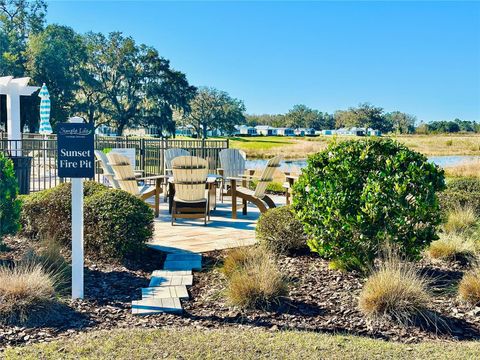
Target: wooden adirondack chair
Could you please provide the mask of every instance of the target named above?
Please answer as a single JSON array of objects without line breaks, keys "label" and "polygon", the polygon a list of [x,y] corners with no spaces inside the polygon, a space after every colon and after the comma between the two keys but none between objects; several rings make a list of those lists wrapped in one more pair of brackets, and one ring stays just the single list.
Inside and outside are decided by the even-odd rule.
[{"label": "wooden adirondack chair", "polygon": [[173,181],[175,188],[175,194],[173,198],[171,217],[172,216],[171,224],[174,224],[175,219],[180,218],[204,218],[205,226],[210,215],[209,206],[209,197],[206,192],[206,188],[208,172],[208,164],[207,160],[198,157],[186,156],[179,156],[172,160]]},{"label": "wooden adirondack chair", "polygon": [[[190,152],[186,150],[179,148],[171,148],[164,151],[164,174],[170,177],[173,176],[172,173],[172,160],[180,156],[191,156]],[[168,190],[168,186],[165,186],[164,191],[164,192],[167,195],[163,198],[166,203],[168,196],[169,198]]]},{"label": "wooden adirondack chair", "polygon": [[[159,208],[162,180],[166,177],[162,175],[145,177],[136,177],[128,158],[122,155],[113,153],[109,153],[107,156],[108,162],[112,169],[114,174],[114,179],[118,182],[120,189],[128,192],[143,200],[147,200],[154,196],[154,204],[147,203],[150,207],[154,209],[156,218],[159,216]],[[146,181],[148,180],[155,180],[155,186],[139,186],[137,181]]]},{"label": "wooden adirondack chair", "polygon": [[231,188],[227,194],[232,196],[232,217],[234,220],[237,216],[237,196],[243,200],[243,214],[246,215],[248,202],[255,204],[259,209],[261,213],[266,212],[268,208],[272,208],[276,207],[274,202],[266,193],[267,186],[273,179],[274,172],[280,165],[282,158],[280,155],[270,159],[267,164],[258,180],[258,182],[255,190],[251,190],[243,186],[241,187],[237,187],[237,180],[243,181],[245,178],[237,178],[233,177],[229,179],[231,182]]},{"label": "wooden adirondack chair", "polygon": [[220,194],[222,203],[226,191],[228,190],[228,186],[229,182],[228,178],[233,177],[244,177],[247,182],[249,177],[253,176],[255,171],[254,169],[246,169],[246,155],[244,151],[236,149],[225,149],[219,152],[219,158],[221,167],[217,169],[218,174],[222,177],[221,188],[221,192]]},{"label": "wooden adirondack chair", "polygon": [[164,151],[164,158],[165,174],[168,175],[172,175],[172,160],[180,156],[191,156],[190,152],[186,150],[179,148],[171,148]]},{"label": "wooden adirondack chair", "polygon": [[118,182],[115,178],[115,176],[113,170],[108,161],[106,154],[102,151],[98,150],[94,150],[95,158],[96,156],[97,161],[102,169],[103,173],[103,175],[108,181],[108,182],[113,188],[117,189],[121,188]]}]

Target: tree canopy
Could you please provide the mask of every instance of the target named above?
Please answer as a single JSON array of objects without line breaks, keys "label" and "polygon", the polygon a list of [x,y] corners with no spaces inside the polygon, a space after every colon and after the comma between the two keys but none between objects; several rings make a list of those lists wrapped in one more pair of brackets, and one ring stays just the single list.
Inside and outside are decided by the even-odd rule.
[{"label": "tree canopy", "polygon": [[244,114],[245,108],[243,101],[233,98],[227,93],[214,88],[203,87],[199,89],[195,97],[190,102],[190,111],[182,117],[182,123],[192,125],[195,129],[197,134],[206,139],[208,130],[220,130],[226,132],[233,132],[234,126],[245,123],[245,118]]}]

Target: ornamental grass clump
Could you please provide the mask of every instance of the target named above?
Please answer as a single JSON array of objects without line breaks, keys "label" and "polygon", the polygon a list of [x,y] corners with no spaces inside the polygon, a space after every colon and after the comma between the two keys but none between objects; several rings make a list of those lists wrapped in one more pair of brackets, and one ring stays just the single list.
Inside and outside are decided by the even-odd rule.
[{"label": "ornamental grass clump", "polygon": [[[245,249],[241,252],[231,252],[225,260],[228,271],[224,267],[223,271],[227,277],[227,287],[226,294],[230,302],[234,305],[243,308],[269,308],[274,305],[279,303],[282,298],[287,295],[288,290],[286,278],[281,273],[273,257],[262,249],[256,248]],[[233,255],[234,258],[228,258]]]},{"label": "ornamental grass clump", "polygon": [[451,233],[449,234],[441,234],[439,240],[433,241],[429,246],[427,250],[428,256],[433,259],[449,260],[449,261],[453,260],[470,261],[476,256],[476,246],[475,241],[469,238],[465,237],[465,235],[456,233]]},{"label": "ornamental grass clump", "polygon": [[43,269],[41,265],[26,262],[19,264],[13,268],[5,266],[0,266],[0,323],[22,323],[28,320],[31,315],[40,311],[46,313],[54,300],[55,290],[55,277]]},{"label": "ornamental grass clump", "polygon": [[436,237],[436,231],[442,220],[436,192],[444,189],[444,174],[442,169],[432,163],[424,156],[391,139],[364,139],[330,143],[327,149],[310,157],[299,179],[294,185],[293,208],[296,216],[304,226],[308,239],[309,248],[323,257],[343,264],[347,268],[366,270],[371,266],[381,247],[387,242],[397,245],[403,255],[411,259],[418,258],[423,249]]},{"label": "ornamental grass clump", "polygon": [[475,209],[471,206],[467,205],[468,206],[459,206],[455,208],[448,212],[446,221],[444,225],[444,229],[447,233],[460,232],[465,232],[473,229],[478,221],[477,216]]},{"label": "ornamental grass clump", "polygon": [[465,274],[459,284],[458,290],[459,296],[462,300],[472,305],[480,305],[480,266],[477,265],[472,269]]},{"label": "ornamental grass clump", "polygon": [[419,275],[412,265],[402,261],[397,256],[389,256],[383,261],[367,280],[361,292],[359,299],[359,308],[364,315],[371,319],[385,319],[394,321],[403,324],[407,324],[417,319],[429,319],[431,312],[427,309],[431,303],[431,298],[427,290],[428,284],[427,279]]}]

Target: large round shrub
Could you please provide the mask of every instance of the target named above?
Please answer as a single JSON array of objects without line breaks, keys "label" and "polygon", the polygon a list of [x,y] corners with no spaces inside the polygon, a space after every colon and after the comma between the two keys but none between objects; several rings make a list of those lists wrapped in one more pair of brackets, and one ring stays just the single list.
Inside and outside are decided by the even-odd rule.
[{"label": "large round shrub", "polygon": [[14,170],[12,161],[4,156],[3,153],[0,153],[0,243],[2,237],[5,235],[14,233],[19,229],[20,202],[17,198],[18,194],[18,186]]},{"label": "large round shrub", "polygon": [[[141,249],[152,235],[153,229],[153,212],[145,203],[134,196],[119,190],[113,190],[94,182],[84,182],[84,234],[86,254],[92,257],[115,258],[120,259],[128,255],[137,249]],[[21,218],[23,235],[36,240],[47,239],[53,239],[70,248],[71,242],[71,189],[70,184],[62,184],[54,188],[22,197],[22,214]]]},{"label": "large round shrub", "polygon": [[143,249],[147,240],[151,238],[153,234],[153,225],[154,215],[152,211],[145,202],[130,194],[121,190],[110,190],[94,194],[85,200],[85,239],[86,247],[88,252],[102,257],[123,258],[131,254]]},{"label": "large round shrub", "polygon": [[[53,188],[28,195],[22,197],[22,210],[21,214],[22,234],[30,238],[43,239],[52,239],[64,244],[69,244],[71,239],[71,183],[63,183]],[[98,183],[91,181],[84,182],[84,195],[85,199],[94,194],[108,189],[107,187]]]},{"label": "large round shrub", "polygon": [[302,249],[306,248],[306,236],[304,232],[302,223],[296,219],[294,214],[290,206],[282,206],[284,207],[274,208],[261,215],[258,221],[256,229],[256,236],[262,246],[275,253],[280,254],[292,254]]},{"label": "large round shrub", "polygon": [[440,212],[436,192],[444,188],[444,173],[439,167],[427,161],[426,157],[392,140],[376,139],[367,139],[331,143],[327,149],[310,157],[306,167],[294,188],[293,206],[297,216],[303,224],[309,237],[308,244],[312,250],[347,267],[363,268],[370,265],[382,244],[389,242],[395,243],[407,257],[416,257],[419,253],[435,236],[436,227],[441,221]]}]

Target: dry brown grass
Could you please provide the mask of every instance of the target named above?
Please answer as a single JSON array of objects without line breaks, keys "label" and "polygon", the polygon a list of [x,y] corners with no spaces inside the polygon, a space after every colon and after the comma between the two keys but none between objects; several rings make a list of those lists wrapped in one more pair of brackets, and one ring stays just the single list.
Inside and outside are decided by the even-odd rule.
[{"label": "dry brown grass", "polygon": [[480,267],[478,265],[465,274],[460,282],[458,290],[459,296],[461,299],[473,305],[477,305],[480,304]]},{"label": "dry brown grass", "polygon": [[223,271],[227,276],[228,282],[226,294],[229,300],[233,305],[245,308],[267,308],[279,302],[281,298],[287,294],[288,287],[286,278],[282,275],[273,257],[263,249],[259,248],[245,248],[231,251],[225,260]]},{"label": "dry brown grass", "polygon": [[255,263],[262,262],[268,260],[270,255],[263,249],[259,247],[239,247],[228,251],[223,263],[221,270],[226,277],[229,278],[236,272],[244,270],[246,266],[250,263]]},{"label": "dry brown grass", "polygon": [[452,260],[469,260],[473,259],[476,253],[476,245],[474,241],[460,234],[452,233],[448,234],[441,234],[440,239],[432,242],[427,249],[428,256],[433,259]]},{"label": "dry brown grass", "polygon": [[381,263],[368,279],[361,292],[359,299],[359,308],[363,314],[369,318],[376,319],[389,319],[404,324],[408,323],[418,317],[428,319],[430,315],[428,309],[431,299],[427,289],[428,283],[426,279],[418,274],[412,265],[402,261],[394,255],[388,255]]},{"label": "dry brown grass", "polygon": [[6,266],[0,267],[0,322],[22,322],[27,319],[32,311],[46,306],[54,299],[54,294],[55,280],[43,269],[41,265],[34,265],[26,263],[22,263],[12,269]]},{"label": "dry brown grass", "polygon": [[470,206],[466,206],[462,207],[458,207],[449,212],[447,216],[447,222],[443,225],[444,229],[447,233],[454,233],[463,232],[471,229],[475,226],[477,222],[477,218],[476,214],[475,209]]},{"label": "dry brown grass", "polygon": [[446,166],[445,171],[446,175],[452,177],[467,177],[480,178],[480,161],[471,161],[465,162],[455,166]]}]

